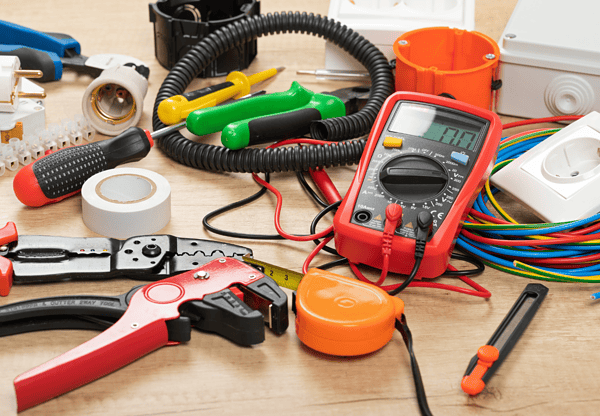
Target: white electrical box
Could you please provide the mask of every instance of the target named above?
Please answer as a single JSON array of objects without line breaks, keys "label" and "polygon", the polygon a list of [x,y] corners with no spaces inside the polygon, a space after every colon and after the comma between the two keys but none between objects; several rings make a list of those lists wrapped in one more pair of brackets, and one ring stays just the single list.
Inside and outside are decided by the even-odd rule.
[{"label": "white electrical box", "polygon": [[597,193],[600,188],[600,113],[592,112],[546,139],[491,176],[491,183],[517,200],[545,221],[552,222],[572,221],[585,218],[600,212],[600,200]]},{"label": "white electrical box", "polygon": [[529,118],[536,118],[565,115],[584,115],[593,110],[600,111],[600,26],[597,21],[600,14],[600,2],[588,0],[520,0],[516,6],[499,42],[500,50],[500,78],[503,84],[498,93],[496,109],[498,113]]},{"label": "white electrical box", "polygon": [[[328,13],[328,17],[337,21],[359,33],[380,49],[389,60],[394,59],[393,44],[397,38],[405,32],[426,27],[444,26],[469,30],[474,30],[475,18],[474,20],[475,0],[331,0]],[[366,69],[357,61],[331,42],[327,42],[325,68],[329,70],[348,70],[365,71]]]}]

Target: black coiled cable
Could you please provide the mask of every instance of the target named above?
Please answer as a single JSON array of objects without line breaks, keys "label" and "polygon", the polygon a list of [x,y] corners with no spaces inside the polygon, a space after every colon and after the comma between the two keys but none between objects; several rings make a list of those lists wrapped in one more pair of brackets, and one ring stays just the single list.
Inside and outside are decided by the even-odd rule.
[{"label": "black coiled cable", "polygon": [[283,33],[305,33],[323,37],[341,47],[365,66],[370,74],[372,85],[370,96],[365,106],[358,112],[351,115],[314,122],[311,126],[311,136],[316,139],[337,142],[331,145],[303,146],[269,149],[250,148],[232,151],[224,147],[192,142],[177,132],[157,139],[158,146],[171,158],[185,165],[205,170],[249,173],[295,171],[356,164],[360,159],[366,143],[364,139],[348,140],[368,134],[384,101],[394,90],[392,70],[385,56],[371,43],[359,34],[335,21],[318,15],[296,12],[287,12],[255,16],[235,22],[216,31],[204,38],[177,62],[160,87],[153,109],[153,129],[157,130],[166,126],[158,119],[157,108],[161,101],[172,96],[182,94],[193,79],[217,57],[233,48],[262,36]]}]

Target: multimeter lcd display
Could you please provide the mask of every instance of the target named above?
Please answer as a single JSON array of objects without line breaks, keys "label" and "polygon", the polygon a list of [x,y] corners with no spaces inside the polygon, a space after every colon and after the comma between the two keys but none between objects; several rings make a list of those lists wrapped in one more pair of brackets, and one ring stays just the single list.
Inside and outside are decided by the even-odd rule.
[{"label": "multimeter lcd display", "polygon": [[455,113],[443,108],[413,103],[401,103],[399,108],[390,124],[388,130],[392,132],[417,136],[430,140],[447,144],[468,150],[474,150],[481,131],[485,127],[485,122],[473,119],[462,117]]}]

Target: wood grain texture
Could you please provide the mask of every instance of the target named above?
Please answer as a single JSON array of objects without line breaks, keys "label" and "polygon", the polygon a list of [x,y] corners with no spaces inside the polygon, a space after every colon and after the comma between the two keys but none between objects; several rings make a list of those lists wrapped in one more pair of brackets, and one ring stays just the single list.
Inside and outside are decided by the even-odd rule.
[{"label": "wood grain texture", "polygon": [[[242,348],[218,336],[194,332],[188,344],[161,349],[104,378],[27,411],[25,415],[202,415],[206,414],[243,415],[283,414],[292,415],[419,415],[406,349],[398,333],[383,350],[359,358],[328,357],[302,346],[292,327],[279,338],[268,332],[264,343],[252,348]],[[522,339],[479,397],[470,399],[460,390],[460,381],[469,360],[490,337],[527,283],[526,279],[489,269],[476,280],[494,294],[488,301],[455,293],[417,288],[402,293],[431,410],[437,415],[595,415],[600,397],[596,365],[600,360],[599,335],[595,327],[599,307],[588,298],[600,285],[549,283],[550,293]],[[153,30],[148,18],[148,0],[132,0],[19,2],[0,0],[2,19],[46,31],[69,33],[81,42],[83,55],[111,52],[135,56],[150,64],[151,75],[140,127],[151,128],[151,108],[161,82],[168,73],[154,58]],[[148,157],[132,166],[153,170],[165,176],[172,186],[172,220],[160,233],[197,238],[217,238],[204,230],[200,221],[207,212],[253,193],[257,188],[249,175],[212,173],[181,166],[155,148]],[[0,338],[0,415],[15,414],[12,381],[16,376],[95,336],[93,331],[50,331]],[[269,92],[286,90],[294,79],[317,91],[331,91],[352,83],[325,82],[295,75],[297,69],[320,69],[324,62],[323,40],[305,35],[270,36],[259,40],[259,54],[246,74],[282,65],[288,69],[264,85]],[[19,204],[12,191],[12,171],[0,178],[0,223],[15,221],[21,234],[95,236],[82,222],[80,196],[35,210]],[[33,298],[71,294],[122,294],[136,284],[128,279],[115,281],[15,286],[9,297],[0,299],[0,305]],[[305,233],[318,209],[306,196],[291,173],[273,175],[272,183],[284,193],[283,227],[290,232]],[[81,113],[81,97],[91,78],[66,73],[60,82],[45,84],[48,124]],[[214,221],[216,226],[244,232],[272,233],[275,198],[269,196]],[[224,237],[224,241],[250,246],[258,258],[299,272],[304,259],[313,248],[313,243],[239,241]],[[497,40],[517,1],[476,0],[476,29]],[[327,14],[328,2],[320,0],[302,1],[262,0],[262,11],[301,10]],[[330,169],[330,174],[342,194],[349,187],[355,169],[351,168]],[[195,89],[223,80],[194,80]],[[330,260],[326,254],[317,256],[314,265]],[[340,266],[333,271],[350,276],[350,270]],[[520,209],[509,203],[513,212]]]}]

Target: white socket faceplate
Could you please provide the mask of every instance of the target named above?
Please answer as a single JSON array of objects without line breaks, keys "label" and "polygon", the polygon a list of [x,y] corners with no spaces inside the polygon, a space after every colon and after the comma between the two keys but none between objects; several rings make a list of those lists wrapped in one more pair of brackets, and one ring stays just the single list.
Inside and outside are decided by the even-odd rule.
[{"label": "white socket faceplate", "polygon": [[600,199],[599,195],[600,185],[600,113],[593,112],[564,128],[525,153],[492,176],[491,183],[523,204],[544,220],[550,222],[570,221],[585,218],[600,212]]}]

